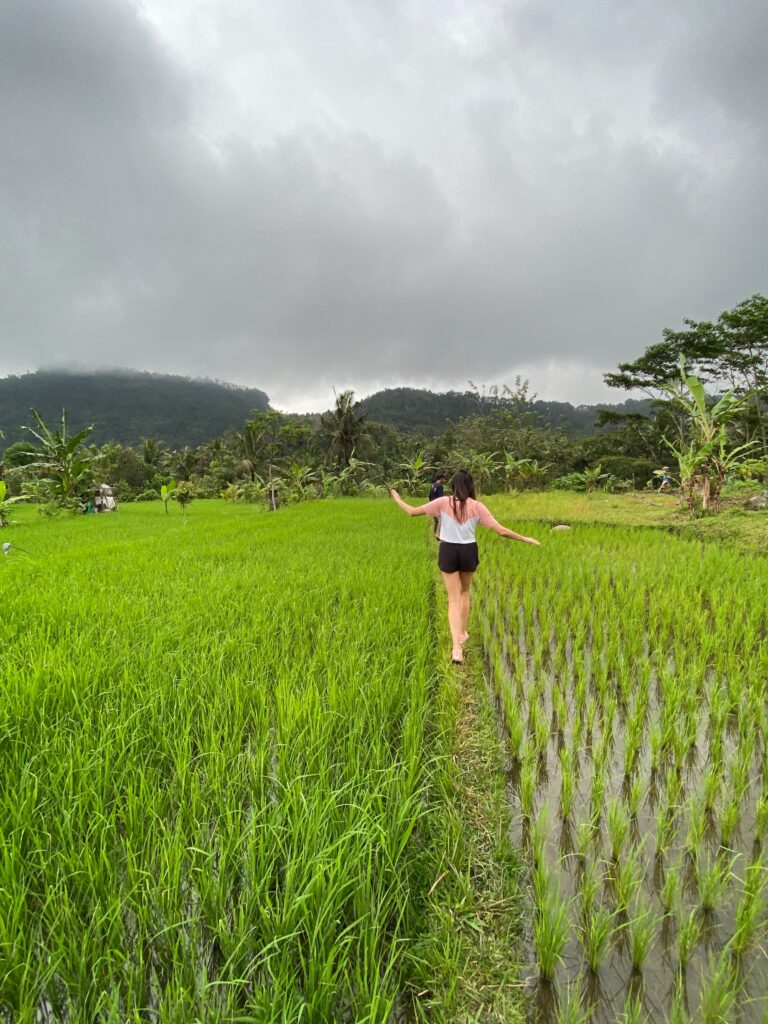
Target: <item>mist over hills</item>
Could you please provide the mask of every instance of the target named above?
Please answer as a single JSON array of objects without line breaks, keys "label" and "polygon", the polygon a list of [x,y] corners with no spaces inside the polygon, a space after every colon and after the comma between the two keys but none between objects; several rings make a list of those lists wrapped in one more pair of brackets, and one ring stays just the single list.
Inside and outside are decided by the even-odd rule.
[{"label": "mist over hills", "polygon": [[[6,445],[25,437],[20,425],[31,424],[30,407],[34,407],[50,425],[58,423],[63,406],[68,410],[70,427],[73,431],[95,423],[90,440],[97,444],[113,441],[136,446],[144,438],[160,439],[173,448],[199,445],[232,429],[239,429],[255,412],[268,410],[268,396],[261,390],[218,381],[129,370],[98,371],[47,369],[18,376],[0,377],[0,431],[4,432]],[[438,393],[423,389],[391,387],[364,398],[361,404],[368,418],[404,433],[434,435],[444,430],[449,422],[488,411],[492,406],[472,391]],[[536,415],[539,422],[562,428],[570,437],[582,437],[596,432],[594,425],[598,408],[608,408],[623,412],[648,413],[648,401],[629,400],[616,405],[576,406],[566,402],[532,401],[525,410]]]}]

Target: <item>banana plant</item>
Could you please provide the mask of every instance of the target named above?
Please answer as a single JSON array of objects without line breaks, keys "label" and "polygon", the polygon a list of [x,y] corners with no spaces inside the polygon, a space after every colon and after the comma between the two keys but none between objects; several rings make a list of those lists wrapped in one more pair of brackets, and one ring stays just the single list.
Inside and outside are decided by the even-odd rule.
[{"label": "banana plant", "polygon": [[164,505],[166,514],[168,514],[168,503],[171,499],[176,487],[176,480],[171,480],[168,484],[164,484],[161,486],[160,495]]},{"label": "banana plant", "polygon": [[84,441],[93,429],[91,425],[74,434],[68,432],[67,411],[62,409],[61,426],[56,432],[49,427],[34,408],[30,410],[38,429],[27,427],[23,428],[37,440],[39,447],[32,445],[26,454],[34,460],[28,463],[29,468],[38,468],[49,471],[52,475],[60,498],[71,499],[75,498],[80,487],[86,483],[91,471],[92,454],[88,454],[84,446]]},{"label": "banana plant", "polygon": [[681,486],[692,504],[694,488],[699,487],[702,511],[707,511],[712,501],[717,502],[722,485],[728,473],[759,444],[755,440],[729,450],[726,425],[741,409],[752,394],[738,396],[732,391],[726,392],[715,404],[708,404],[705,389],[698,378],[685,373],[685,357],[681,354],[678,366],[681,384],[687,389],[688,396],[680,393],[680,382],[663,385],[663,390],[682,407],[689,421],[693,435],[686,449],[666,442],[679,464]]}]

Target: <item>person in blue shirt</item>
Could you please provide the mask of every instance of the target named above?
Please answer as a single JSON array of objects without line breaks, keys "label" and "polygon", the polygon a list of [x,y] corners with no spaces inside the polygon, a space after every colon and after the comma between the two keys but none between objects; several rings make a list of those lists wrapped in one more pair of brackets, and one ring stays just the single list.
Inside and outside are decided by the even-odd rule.
[{"label": "person in blue shirt", "polygon": [[428,500],[431,501],[439,497],[444,497],[444,488],[445,474],[439,473],[435,478],[430,488]]},{"label": "person in blue shirt", "polygon": [[[445,473],[438,473],[430,487],[428,501],[432,501],[436,499],[444,496],[444,482],[446,478]],[[440,518],[433,516],[434,528],[435,537],[439,540],[439,530]]]}]

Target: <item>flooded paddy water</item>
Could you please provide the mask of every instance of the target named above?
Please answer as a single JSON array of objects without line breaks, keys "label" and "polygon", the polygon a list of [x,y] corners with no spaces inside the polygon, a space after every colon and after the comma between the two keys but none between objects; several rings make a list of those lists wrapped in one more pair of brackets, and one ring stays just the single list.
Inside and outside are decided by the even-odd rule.
[{"label": "flooded paddy water", "polygon": [[[476,595],[486,675],[509,755],[509,791],[514,810],[514,837],[527,852],[533,909],[527,942],[533,966],[533,1018],[542,1022],[586,1021],[765,1022],[768,1014],[768,961],[765,950],[768,865],[764,844],[768,829],[767,562],[655,532],[606,527],[583,527],[544,538],[543,548],[521,554],[520,545],[485,544]],[[531,524],[522,531],[541,536]]]}]

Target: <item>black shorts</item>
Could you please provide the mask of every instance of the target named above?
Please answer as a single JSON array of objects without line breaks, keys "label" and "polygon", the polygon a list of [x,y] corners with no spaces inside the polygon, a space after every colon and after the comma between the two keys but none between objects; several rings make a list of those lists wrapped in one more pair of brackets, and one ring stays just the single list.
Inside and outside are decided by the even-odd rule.
[{"label": "black shorts", "polygon": [[474,572],[479,564],[479,555],[477,543],[455,543],[440,541],[438,555],[438,565],[441,571],[446,573],[465,572]]}]

